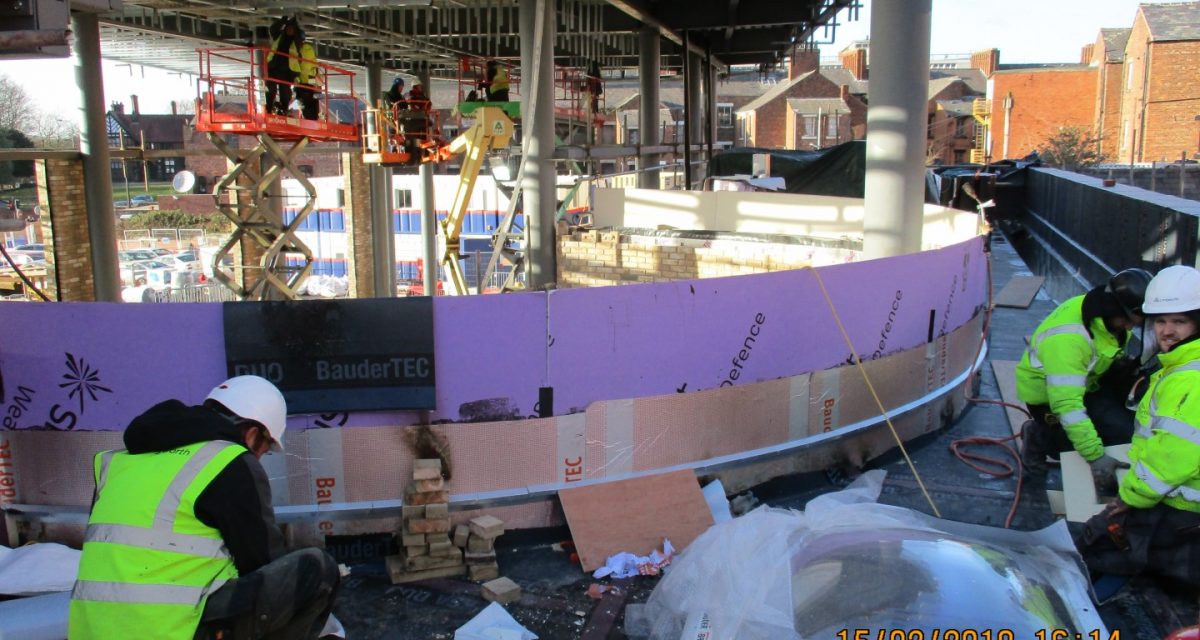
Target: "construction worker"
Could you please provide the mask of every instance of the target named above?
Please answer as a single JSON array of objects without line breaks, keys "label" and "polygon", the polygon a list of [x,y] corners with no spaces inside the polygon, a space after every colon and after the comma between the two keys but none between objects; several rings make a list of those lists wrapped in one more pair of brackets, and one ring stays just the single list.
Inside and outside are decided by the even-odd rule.
[{"label": "construction worker", "polygon": [[281,452],[286,421],[286,405],[282,394],[269,381],[256,376],[237,376],[215,387],[201,406],[187,406],[175,399],[159,403],[134,419],[124,434],[125,450],[100,452],[95,459],[96,489],[70,608],[69,637],[73,639],[152,638],[190,640],[194,638],[316,638],[329,616],[339,583],[339,571],[333,559],[320,549],[302,549],[276,557],[283,539],[274,521],[268,478],[259,460],[268,451]]},{"label": "construction worker", "polygon": [[1124,406],[1128,384],[1101,384],[1103,377],[1117,378],[1119,372],[1128,370],[1130,361],[1123,357],[1131,329],[1140,325],[1142,300],[1151,275],[1143,269],[1127,269],[1112,276],[1107,284],[1065,301],[1038,326],[1016,370],[1017,395],[1028,407],[1032,420],[1025,422],[1023,462],[1025,469],[1034,474],[1046,472],[1046,455],[1073,448],[1089,462],[1098,487],[1115,487],[1114,475],[1118,462],[1104,453],[1103,445],[1129,442],[1133,428],[1133,414]]},{"label": "construction worker", "polygon": [[393,82],[389,90],[383,94],[383,98],[384,106],[391,109],[406,109],[405,82],[402,77],[396,77]]},{"label": "construction worker", "polygon": [[431,102],[424,92],[423,85],[417,82],[412,88],[408,96],[407,107],[409,111],[405,126],[406,135],[425,138],[429,136],[429,116],[432,106]]},{"label": "construction worker", "polygon": [[315,95],[321,92],[319,75],[314,47],[307,41],[306,32],[302,29],[297,28],[295,41],[298,46],[298,57],[291,58],[292,68],[296,75],[296,95],[301,105],[303,119],[314,120],[318,119],[319,109],[319,101]]},{"label": "construction worker", "polygon": [[269,34],[272,39],[271,49],[267,54],[265,60],[265,71],[267,91],[266,112],[271,114],[286,115],[292,99],[292,85],[295,75],[289,55],[297,55],[295,40],[298,26],[294,16],[284,16],[273,23],[269,28]]},{"label": "construction worker", "polygon": [[1200,540],[1200,393],[1200,332],[1200,271],[1188,266],[1174,266],[1163,269],[1148,285],[1143,311],[1151,319],[1162,368],[1151,376],[1148,389],[1139,404],[1128,458],[1133,466],[1120,482],[1117,499],[1087,522],[1077,543],[1089,569],[1096,573],[1126,576],[1147,572],[1178,579],[1194,587],[1200,587],[1200,558],[1196,554]]},{"label": "construction worker", "polygon": [[486,72],[485,79],[479,84],[485,91],[487,101],[492,102],[507,102],[509,99],[509,80],[507,70],[503,67],[497,64],[496,60],[489,60],[486,64]]}]

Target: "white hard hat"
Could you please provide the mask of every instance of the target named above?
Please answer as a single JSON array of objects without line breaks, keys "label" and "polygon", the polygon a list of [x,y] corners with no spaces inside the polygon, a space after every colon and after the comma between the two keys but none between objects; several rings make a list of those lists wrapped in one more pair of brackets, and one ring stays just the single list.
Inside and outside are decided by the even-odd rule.
[{"label": "white hard hat", "polygon": [[237,417],[256,422],[264,426],[274,441],[270,451],[282,452],[283,437],[286,426],[286,401],[276,386],[264,378],[253,375],[243,375],[230,378],[213,389],[206,399],[217,402]]},{"label": "white hard hat", "polygon": [[1143,308],[1146,314],[1182,313],[1200,309],[1200,271],[1192,267],[1180,265],[1163,268],[1151,281],[1147,288]]}]

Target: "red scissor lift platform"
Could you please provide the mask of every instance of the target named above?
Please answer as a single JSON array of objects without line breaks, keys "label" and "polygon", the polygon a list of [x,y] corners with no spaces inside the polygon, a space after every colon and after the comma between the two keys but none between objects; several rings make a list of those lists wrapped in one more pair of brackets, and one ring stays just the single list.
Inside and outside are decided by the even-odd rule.
[{"label": "red scissor lift platform", "polygon": [[[231,47],[199,50],[200,70],[194,129],[206,133],[209,140],[229,159],[232,169],[215,184],[212,192],[218,209],[235,224],[235,231],[213,256],[213,276],[243,299],[297,298],[300,284],[312,271],[313,253],[295,234],[316,204],[316,189],[294,162],[311,140],[356,142],[359,138],[359,103],[353,92],[353,72],[313,60],[302,61],[315,70],[312,84],[306,85],[267,79],[265,62],[270,51],[264,47]],[[268,81],[312,91],[319,96],[320,109],[316,120],[267,112],[264,102]],[[273,207],[267,190],[285,172],[300,183],[308,197],[291,222],[285,224]],[[257,265],[240,264],[231,269],[224,263],[245,241],[257,245]],[[249,150],[228,143],[225,138],[229,134],[251,136],[258,142]],[[329,87],[341,77],[350,91],[340,96],[331,94]],[[235,269],[259,269],[257,278],[238,278]],[[330,107],[339,100],[351,101],[345,110]],[[348,114],[345,122],[337,118],[337,112]],[[286,150],[279,142],[292,143]]]}]

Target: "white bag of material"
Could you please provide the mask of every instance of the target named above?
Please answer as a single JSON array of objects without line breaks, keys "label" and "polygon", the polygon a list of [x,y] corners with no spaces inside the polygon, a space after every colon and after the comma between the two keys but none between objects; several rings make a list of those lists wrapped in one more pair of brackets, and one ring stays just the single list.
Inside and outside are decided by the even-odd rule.
[{"label": "white bag of material", "polygon": [[538,636],[521,625],[498,603],[493,602],[473,618],[455,631],[454,640],[537,640]]},{"label": "white bag of material", "polygon": [[714,519],[714,524],[719,524],[728,521],[732,519],[729,500],[726,496],[724,488],[721,480],[717,479],[703,487],[702,493],[709,507]]},{"label": "white bag of material", "polygon": [[0,602],[0,640],[61,640],[67,637],[70,599],[70,592],[57,593]]},{"label": "white bag of material", "polygon": [[21,546],[15,549],[0,546],[0,595],[25,596],[72,590],[76,580],[81,551],[56,543],[40,543]]}]

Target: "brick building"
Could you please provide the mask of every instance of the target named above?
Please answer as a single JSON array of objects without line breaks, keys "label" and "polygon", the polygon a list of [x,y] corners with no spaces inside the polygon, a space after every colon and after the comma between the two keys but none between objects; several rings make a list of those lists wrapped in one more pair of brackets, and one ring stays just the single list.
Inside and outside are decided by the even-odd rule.
[{"label": "brick building", "polygon": [[1021,157],[1033,151],[1063,127],[1077,126],[1097,137],[1100,158],[1109,162],[1177,161],[1183,155],[1191,158],[1200,153],[1200,96],[1197,92],[1197,79],[1200,75],[1200,2],[1139,5],[1131,28],[1102,28],[1095,42],[1084,45],[1079,64],[1000,65],[990,74],[987,95],[991,102],[988,152],[992,158]]},{"label": "brick building", "polygon": [[[106,116],[107,134],[110,148],[141,148],[158,150],[167,149],[184,149],[185,130],[191,116],[177,114],[140,114],[138,98],[135,94],[131,99],[132,112],[126,113],[124,103],[113,102]],[[114,160],[110,163],[112,179],[116,181],[123,180],[140,181],[144,179],[143,170],[148,176],[149,180],[160,181],[170,180],[176,173],[184,168],[184,157],[157,158],[143,162]]]},{"label": "brick building", "polygon": [[789,60],[787,78],[735,111],[739,129],[736,140],[737,146],[789,149],[813,149],[863,137],[865,133],[866,106],[862,99],[852,94],[848,86],[836,84],[820,72],[818,49],[796,49]]},{"label": "brick building", "polygon": [[1084,64],[1002,65],[990,76],[988,84],[988,96],[990,100],[990,129],[988,154],[991,159],[1020,158],[1033,152],[1061,129],[1067,127],[1078,127],[1086,131],[1091,131],[1095,114],[1094,98],[1098,74],[1097,68]]},{"label": "brick building", "polygon": [[1125,45],[1118,152],[1116,157],[1125,162],[1175,161],[1184,155],[1190,158],[1199,153],[1198,140],[1200,133],[1200,94],[1197,89],[1200,76],[1200,1],[1181,4],[1144,4],[1139,6]]}]

